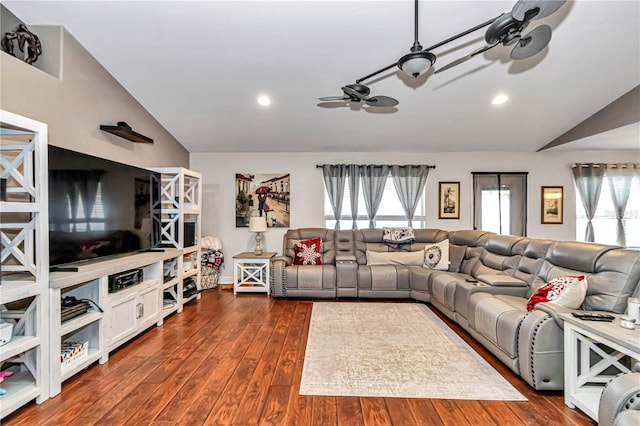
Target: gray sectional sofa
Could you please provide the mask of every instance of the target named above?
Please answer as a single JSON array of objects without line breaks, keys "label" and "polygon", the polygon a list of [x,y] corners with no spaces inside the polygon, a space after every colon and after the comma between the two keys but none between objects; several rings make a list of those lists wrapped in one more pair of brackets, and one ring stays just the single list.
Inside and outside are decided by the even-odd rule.
[{"label": "gray sectional sofa", "polygon": [[[532,293],[551,279],[569,275],[585,275],[589,286],[586,297],[580,309],[624,314],[628,297],[640,297],[640,251],[598,244],[537,239],[502,235],[476,230],[447,231],[435,229],[414,229],[416,242],[395,248],[384,245],[382,229],[339,231],[320,228],[290,229],[284,236],[283,255],[272,259],[271,294],[275,297],[334,298],[348,297],[413,299],[430,303],[464,329],[534,388],[540,390],[558,390],[563,388],[563,320],[558,315],[572,310],[550,303],[539,303],[533,311],[527,312],[527,302]],[[385,253],[422,251],[427,246],[444,240],[449,240],[449,265],[447,270],[435,270],[416,265],[393,264],[367,265],[367,252]],[[322,239],[321,254],[322,265],[294,265],[294,246],[298,241],[318,237]]]}]

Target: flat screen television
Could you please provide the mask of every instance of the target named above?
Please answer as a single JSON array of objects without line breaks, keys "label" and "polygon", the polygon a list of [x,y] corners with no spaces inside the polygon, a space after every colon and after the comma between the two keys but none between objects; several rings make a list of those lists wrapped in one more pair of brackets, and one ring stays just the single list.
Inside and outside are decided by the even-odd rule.
[{"label": "flat screen television", "polygon": [[136,252],[156,247],[154,235],[154,226],[151,214],[151,202],[160,196],[158,174],[145,169],[124,164],[50,145],[48,149],[49,215],[49,259],[50,267]]}]

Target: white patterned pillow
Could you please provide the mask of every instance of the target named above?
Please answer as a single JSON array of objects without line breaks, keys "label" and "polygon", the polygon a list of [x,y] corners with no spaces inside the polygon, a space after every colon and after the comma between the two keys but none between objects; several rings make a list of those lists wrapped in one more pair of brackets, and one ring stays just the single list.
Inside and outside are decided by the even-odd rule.
[{"label": "white patterned pillow", "polygon": [[425,246],[425,253],[423,267],[431,269],[442,270],[448,270],[449,266],[449,240],[447,239],[437,243],[428,245]]},{"label": "white patterned pillow", "polygon": [[390,245],[397,245],[413,243],[415,241],[415,237],[413,228],[405,227],[383,227],[383,243]]},{"label": "white patterned pillow", "polygon": [[566,276],[553,279],[541,287],[528,299],[527,310],[532,311],[537,303],[546,302],[566,307],[572,309],[576,309],[581,306],[586,296],[587,290],[587,281],[585,276]]}]

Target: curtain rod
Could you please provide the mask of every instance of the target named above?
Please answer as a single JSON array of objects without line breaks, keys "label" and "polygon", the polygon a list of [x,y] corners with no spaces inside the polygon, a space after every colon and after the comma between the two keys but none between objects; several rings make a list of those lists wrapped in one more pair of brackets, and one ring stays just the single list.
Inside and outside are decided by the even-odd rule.
[{"label": "curtain rod", "polygon": [[640,167],[640,163],[573,163],[571,167],[574,168],[579,167],[597,167],[618,168],[616,167],[625,168],[636,168]]},{"label": "curtain rod", "polygon": [[[353,165],[361,167],[362,166],[372,166],[376,167],[383,166],[391,166],[393,165],[388,165],[370,164],[353,164]],[[437,167],[434,165],[426,165],[427,168],[431,169],[435,169]],[[415,165],[412,164],[408,165],[398,165],[401,166],[406,166],[417,167],[421,165]],[[321,168],[325,165],[316,165],[316,168]],[[326,164],[329,165],[340,165],[338,164]]]}]

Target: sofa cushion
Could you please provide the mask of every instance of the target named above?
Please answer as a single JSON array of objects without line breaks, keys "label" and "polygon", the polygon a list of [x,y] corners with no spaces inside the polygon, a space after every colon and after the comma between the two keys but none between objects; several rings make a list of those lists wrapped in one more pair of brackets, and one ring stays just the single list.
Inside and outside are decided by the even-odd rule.
[{"label": "sofa cushion", "polygon": [[441,270],[448,270],[449,266],[449,240],[447,239],[434,244],[426,245],[424,251],[424,262],[423,266],[427,268]]},{"label": "sofa cushion", "polygon": [[567,276],[554,279],[541,287],[528,299],[527,310],[532,311],[537,303],[547,302],[572,309],[576,309],[581,306],[585,298],[587,290],[587,279],[583,276]]},{"label": "sofa cushion", "polygon": [[474,328],[479,333],[497,346],[512,359],[517,357],[517,338],[520,325],[527,313],[526,306],[526,299],[517,296],[497,295],[492,295],[485,293],[474,293],[471,297],[472,303],[475,307],[474,313]]},{"label": "sofa cushion", "polygon": [[294,249],[295,255],[293,263],[295,265],[322,265],[321,252],[321,248],[322,240],[319,238],[312,238],[314,239],[303,240],[294,244]]},{"label": "sofa cushion", "polygon": [[394,265],[417,266],[421,266],[424,258],[424,251],[408,252],[385,252],[367,251],[367,265],[371,266],[374,265]]}]

